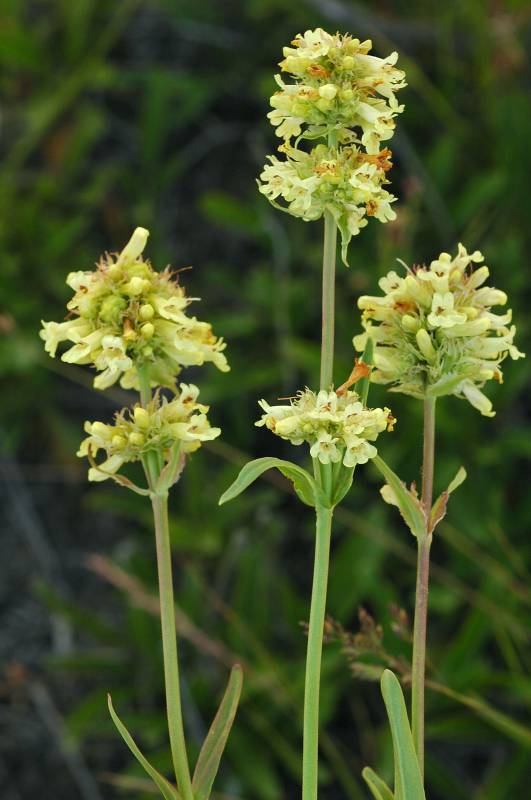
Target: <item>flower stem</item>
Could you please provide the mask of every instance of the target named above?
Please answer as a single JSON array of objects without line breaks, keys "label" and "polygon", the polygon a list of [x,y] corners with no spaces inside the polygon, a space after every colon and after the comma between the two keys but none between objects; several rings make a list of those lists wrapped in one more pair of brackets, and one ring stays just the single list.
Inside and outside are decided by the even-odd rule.
[{"label": "flower stem", "polygon": [[424,431],[422,481],[422,495],[421,500],[426,521],[425,533],[418,540],[417,570],[412,664],[412,703],[411,710],[413,738],[421,772],[424,773],[424,717],[425,671],[429,581],[430,551],[432,535],[429,529],[429,519],[431,510],[433,493],[435,426],[435,398],[426,397],[424,401]]},{"label": "flower stem", "polygon": [[329,390],[333,383],[334,335],[335,309],[335,277],[336,261],[337,227],[336,222],[330,211],[326,210],[324,214],[324,240],[322,286],[322,334],[321,355],[320,388]]},{"label": "flower stem", "polygon": [[303,800],[316,800],[318,789],[318,750],[319,728],[319,701],[321,662],[329,563],[332,517],[333,513],[332,509],[316,506],[316,539],[312,595],[308,637],[305,685],[303,736],[303,775],[302,796]]},{"label": "flower stem", "polygon": [[178,657],[177,648],[171,553],[169,530],[167,493],[159,494],[155,493],[152,498],[155,526],[162,638],[167,712],[169,735],[173,761],[179,793],[184,800],[194,800],[185,740],[181,706]]},{"label": "flower stem", "polygon": [[[181,703],[175,617],[175,609],[168,514],[168,492],[157,490],[157,483],[160,473],[160,465],[157,458],[157,453],[153,451],[146,454],[144,461],[145,471],[152,493],[159,587],[160,611],[163,652],[165,687],[168,727],[172,757],[178,789],[183,800],[194,800],[185,739]],[[151,400],[151,392],[149,367],[145,366],[138,369],[140,396],[142,406],[146,407]]]}]

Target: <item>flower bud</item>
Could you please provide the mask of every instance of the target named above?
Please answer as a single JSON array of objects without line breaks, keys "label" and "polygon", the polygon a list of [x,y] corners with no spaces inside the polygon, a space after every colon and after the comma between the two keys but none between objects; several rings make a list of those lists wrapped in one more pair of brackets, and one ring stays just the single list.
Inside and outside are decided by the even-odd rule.
[{"label": "flower bud", "polygon": [[141,227],[137,227],[128,243],[122,251],[120,255],[117,263],[124,264],[136,261],[142,253],[146,245],[149,235],[149,231],[146,229]]},{"label": "flower bud", "polygon": [[149,339],[152,337],[155,331],[154,325],[150,322],[148,322],[141,326],[141,333],[144,338]]},{"label": "flower bud", "polygon": [[143,304],[139,310],[139,316],[142,321],[147,321],[152,319],[155,313],[154,307],[150,304]]},{"label": "flower bud", "polygon": [[122,436],[117,434],[113,436],[111,440],[111,444],[114,449],[121,449],[125,447],[127,443],[126,439]]},{"label": "flower bud", "polygon": [[144,408],[140,406],[136,406],[133,413],[135,422],[140,428],[147,429],[150,423],[150,416],[148,411]]},{"label": "flower bud", "polygon": [[150,288],[150,283],[148,280],[135,276],[128,283],[124,288],[128,294],[133,296],[137,296],[141,294],[146,290]]},{"label": "flower bud", "polygon": [[91,431],[92,435],[103,437],[107,436],[108,430],[108,426],[100,421],[96,421],[92,424]]},{"label": "flower bud", "polygon": [[404,314],[401,319],[401,323],[403,327],[407,332],[411,333],[415,333],[419,330],[420,324],[419,318],[408,314]]},{"label": "flower bud", "polygon": [[144,445],[145,441],[145,437],[140,433],[136,432],[129,433],[129,444],[135,447],[140,447]]},{"label": "flower bud", "polygon": [[483,284],[489,275],[489,270],[487,266],[483,266],[473,272],[469,278],[467,282],[467,289],[476,289]]},{"label": "flower bud", "polygon": [[333,84],[326,84],[319,88],[319,93],[320,97],[329,100],[333,100],[336,96],[338,91],[338,87]]},{"label": "flower bud", "polygon": [[324,113],[325,113],[330,110],[332,104],[330,100],[323,98],[322,98],[317,101],[316,105],[319,110]]},{"label": "flower bud", "polygon": [[421,352],[428,361],[434,360],[436,356],[436,352],[433,346],[431,338],[428,332],[424,329],[419,329],[416,334],[416,340],[419,348]]},{"label": "flower bud", "polygon": [[355,64],[355,59],[351,56],[344,56],[343,60],[341,65],[343,69],[347,70],[351,70],[354,68]]},{"label": "flower bud", "polygon": [[345,101],[347,102],[351,101],[354,97],[354,92],[349,88],[344,88],[346,89],[341,89],[339,93],[340,99]]}]

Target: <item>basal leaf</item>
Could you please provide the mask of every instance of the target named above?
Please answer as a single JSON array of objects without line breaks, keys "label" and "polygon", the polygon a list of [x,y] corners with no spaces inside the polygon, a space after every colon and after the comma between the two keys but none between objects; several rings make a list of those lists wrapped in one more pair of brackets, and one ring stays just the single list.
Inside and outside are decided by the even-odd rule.
[{"label": "basal leaf", "polygon": [[417,757],[415,750],[405,703],[400,683],[396,677],[390,670],[386,669],[382,675],[381,684],[381,689],[389,720],[393,742],[395,769],[395,785],[394,790],[396,800],[425,800],[424,788]]},{"label": "basal leaf", "polygon": [[369,767],[365,767],[362,771],[362,776],[369,788],[375,800],[394,800],[394,795],[385,782]]},{"label": "basal leaf", "polygon": [[195,769],[192,782],[195,800],[208,800],[211,794],[212,786],[219,768],[221,758],[235,717],[243,683],[243,672],[240,665],[235,665],[232,669],[226,690],[216,715],[202,747]]},{"label": "basal leaf", "polygon": [[110,695],[108,695],[108,705],[110,714],[117,729],[125,742],[133,754],[156,785],[160,791],[165,800],[181,800],[180,794],[177,792],[176,788],[171,785],[168,780],[151,765],[141,752],[127,729],[119,718],[114,709]]}]

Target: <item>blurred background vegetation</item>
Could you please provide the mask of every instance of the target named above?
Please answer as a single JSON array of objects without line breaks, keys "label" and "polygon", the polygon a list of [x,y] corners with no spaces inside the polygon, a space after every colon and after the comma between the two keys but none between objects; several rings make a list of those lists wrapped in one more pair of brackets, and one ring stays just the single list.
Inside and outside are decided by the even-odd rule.
[{"label": "blurred background vegetation", "polygon": [[[298,32],[318,25],[372,38],[379,56],[397,48],[409,81],[394,147],[393,188],[399,198],[397,223],[370,226],[350,245],[351,268],[339,270],[336,379],[346,379],[352,363],[351,338],[359,326],[355,303],[399,257],[410,263],[427,261],[461,241],[484,252],[496,285],[509,292],[519,328],[518,347],[529,352],[529,292],[531,135],[530,86],[531,6],[524,0],[452,3],[328,0],[2,0],[0,14],[2,121],[0,280],[0,448],[2,519],[0,575],[0,793],[3,800],[80,798],[90,800],[153,796],[108,719],[105,696],[110,689],[124,719],[164,770],[171,762],[164,731],[162,676],[150,510],[144,500],[113,486],[90,486],[75,453],[85,419],[108,419],[125,393],[97,394],[88,373],[45,357],[37,335],[40,319],[60,319],[69,292],[63,281],[68,270],[90,268],[103,250],[120,250],[137,224],[152,230],[147,253],[157,265],[195,266],[182,277],[191,295],[204,299],[197,313],[228,339],[232,371],[227,377],[210,368],[184,374],[199,382],[223,439],[193,459],[171,502],[182,646],[186,722],[193,753],[198,748],[234,659],[245,665],[246,690],[217,786],[219,799],[284,800],[297,796],[300,756],[302,681],[312,557],[312,518],[271,475],[234,503],[217,510],[217,499],[249,455],[289,454],[280,441],[253,426],[259,397],[274,399],[315,383],[318,367],[321,228],[279,214],[257,193],[254,179],[277,142],[265,116],[281,49]],[[431,678],[444,688],[429,692],[427,781],[431,800],[499,800],[527,796],[530,763],[529,584],[531,507],[525,477],[531,454],[528,365],[507,363],[505,386],[488,388],[498,414],[490,421],[454,397],[440,403],[437,484],[442,488],[462,462],[470,472],[434,542],[430,636]],[[362,606],[383,626],[385,646],[395,659],[410,655],[389,605],[412,609],[415,548],[397,515],[378,499],[379,475],[368,465],[336,519],[328,612],[348,631],[357,632]],[[324,656],[322,767],[322,800],[367,798],[358,773],[367,762],[390,774],[390,743],[377,684],[354,679],[350,654],[331,642]],[[375,387],[371,400],[390,403],[400,423],[381,445],[386,459],[409,481],[419,476],[421,404]]]}]

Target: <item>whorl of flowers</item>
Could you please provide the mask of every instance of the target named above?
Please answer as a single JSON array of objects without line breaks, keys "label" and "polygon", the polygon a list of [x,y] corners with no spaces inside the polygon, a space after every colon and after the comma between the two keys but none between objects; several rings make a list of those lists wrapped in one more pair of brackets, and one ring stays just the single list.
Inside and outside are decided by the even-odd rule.
[{"label": "whorl of flowers", "polygon": [[302,134],[302,125],[308,125],[307,134],[311,138],[336,130],[343,134],[344,129],[361,129],[361,143],[370,153],[377,154],[380,142],[392,137],[395,125],[394,117],[404,109],[398,104],[395,93],[405,86],[405,73],[395,67],[398,56],[396,52],[383,59],[370,54],[372,44],[371,40],[361,41],[348,35],[330,34],[319,28],[296,36],[291,46],[283,49],[284,60],[278,65],[295,79],[295,83],[286,84],[278,74],[275,78],[280,90],[271,97],[272,110],[268,115],[279,137],[289,140]]},{"label": "whorl of flowers", "polygon": [[175,387],[175,378],[181,367],[212,362],[223,372],[229,369],[224,353],[225,343],[214,335],[210,325],[186,314],[186,309],[194,298],[187,298],[183,287],[177,283],[171,270],[167,268],[162,272],[155,271],[150,262],[141,258],[149,234],[146,229],[137,228],[128,244],[118,256],[104,255],[94,271],[71,272],[65,280],[75,293],[67,305],[70,318],[63,322],[44,322],[40,335],[50,356],[54,357],[59,343],[69,341],[73,345],[62,354],[62,360],[69,363],[91,364],[100,374],[95,377],[94,386],[99,389],[106,389],[119,379],[124,388],[138,388],[138,367],[149,365],[151,385]]},{"label": "whorl of flowers", "polygon": [[[326,209],[331,210],[342,236],[342,257],[346,264],[347,247],[351,238],[367,225],[367,217],[372,216],[383,222],[395,219],[397,215],[390,204],[396,199],[382,187],[387,181],[385,175],[392,165],[390,160],[391,150],[385,149],[375,155],[368,154],[354,145],[337,148],[330,148],[321,143],[308,152],[286,147],[288,158],[283,161],[274,156],[268,157],[271,163],[266,165],[261,175],[260,191],[278,208],[308,221],[320,218]],[[277,203],[280,197],[288,205],[284,206]]]},{"label": "whorl of flowers", "polygon": [[310,445],[310,455],[324,464],[341,461],[346,468],[365,463],[377,454],[377,450],[371,442],[375,441],[379,433],[387,429],[392,429],[393,419],[388,408],[367,409],[360,401],[358,394],[354,391],[347,390],[343,392],[322,390],[317,393],[307,389],[302,391],[287,405],[270,406],[264,399],[258,402],[264,413],[256,426],[265,426],[277,435],[295,445],[306,443]]},{"label": "whorl of flowers", "polygon": [[392,384],[392,390],[419,397],[452,394],[466,399],[485,416],[493,416],[492,403],[480,390],[488,380],[502,381],[501,363],[508,355],[513,359],[523,357],[513,343],[516,328],[511,324],[512,312],[494,313],[492,307],[507,304],[507,295],[502,291],[484,285],[489,275],[488,266],[475,267],[485,260],[478,250],[469,255],[463,245],[459,244],[457,256],[443,253],[428,266],[408,267],[403,277],[392,271],[378,282],[384,295],[359,297],[358,306],[363,310],[362,323],[366,332],[354,338],[355,348],[362,351],[369,336],[374,342],[374,369],[371,376],[373,381],[384,384]]},{"label": "whorl of flowers", "polygon": [[[178,444],[181,453],[189,453],[198,449],[203,441],[215,439],[221,433],[219,428],[211,427],[206,415],[210,407],[197,402],[199,390],[196,386],[181,384],[175,397],[169,401],[157,392],[146,408],[136,405],[129,409],[124,409],[117,413],[112,424],[100,422],[86,422],[84,428],[89,437],[82,441],[77,456],[82,457],[88,456],[93,464],[89,472],[89,481],[103,481],[114,476],[125,463],[141,460],[150,451],[161,452],[165,461],[169,461],[172,448]],[[105,451],[106,459],[97,465],[94,460],[100,450]]]},{"label": "whorl of flowers", "polygon": [[[293,76],[295,82],[287,85],[278,74],[275,79],[281,89],[270,98],[273,109],[268,116],[282,142],[278,150],[286,156],[284,161],[272,155],[260,176],[259,189],[277,208],[308,221],[318,219],[328,210],[336,220],[342,236],[342,256],[345,263],[348,243],[367,223],[366,217],[373,216],[384,223],[396,216],[390,205],[396,198],[383,188],[387,183],[386,173],[391,166],[391,151],[387,148],[380,151],[380,143],[393,135],[396,115],[404,109],[396,101],[395,92],[405,85],[403,72],[395,68],[397,53],[383,59],[368,54],[373,44],[368,40],[363,42],[348,35],[329,34],[319,28],[296,37],[291,46],[284,48],[284,59],[280,64],[281,69]],[[300,148],[302,140],[326,139],[308,152]],[[277,198],[281,198],[286,205],[277,204]]]}]

